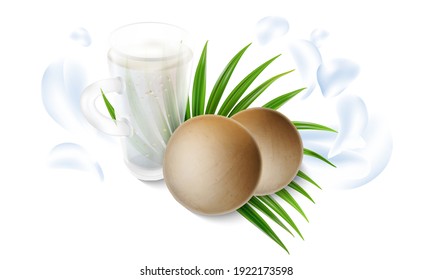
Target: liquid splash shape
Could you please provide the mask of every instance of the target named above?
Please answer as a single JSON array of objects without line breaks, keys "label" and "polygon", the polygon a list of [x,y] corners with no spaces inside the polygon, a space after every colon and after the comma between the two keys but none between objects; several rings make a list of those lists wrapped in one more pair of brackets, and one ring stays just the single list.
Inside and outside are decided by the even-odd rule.
[{"label": "liquid splash shape", "polygon": [[305,156],[303,162],[304,168],[313,168],[315,177],[323,184],[336,189],[351,189],[363,186],[370,182],[382,173],[388,164],[392,155],[393,143],[391,134],[383,120],[377,117],[373,117],[369,116],[367,125],[360,136],[366,142],[362,148],[348,149],[343,150],[337,155],[332,158],[327,157],[331,147],[337,138],[335,133],[320,131],[300,131],[301,136],[305,147],[316,152],[329,160],[336,165],[336,168],[330,166],[317,159],[311,157]]},{"label": "liquid splash shape", "polygon": [[[338,155],[331,159],[328,160],[337,167],[333,167],[315,158],[309,157],[304,157],[303,163],[305,167],[303,168],[314,168],[314,175],[318,181],[333,188],[350,188],[354,186],[352,180],[359,180],[367,176],[371,168],[371,164],[369,159],[361,153],[351,150],[347,150],[342,152]],[[326,158],[329,148],[322,145],[306,144],[305,147],[316,152]]]},{"label": "liquid splash shape", "polygon": [[265,45],[269,43],[276,38],[280,37],[287,33],[289,29],[289,24],[287,20],[283,17],[271,16],[267,16],[258,21],[256,25],[256,35],[258,40],[260,44]]},{"label": "liquid splash shape", "polygon": [[328,38],[329,34],[329,32],[323,29],[320,28],[316,28],[318,29],[313,30],[310,36],[311,42],[318,48],[322,46],[324,41]]},{"label": "liquid splash shape", "polygon": [[341,184],[337,187],[344,188],[356,188],[365,185],[377,177],[385,169],[389,162],[392,154],[393,147],[393,143],[390,131],[387,128],[383,121],[376,117],[372,117],[363,135],[363,136],[367,144],[362,150],[358,151],[360,153],[369,161],[370,169],[367,175],[357,179],[352,179],[346,180],[345,184]]},{"label": "liquid splash shape", "polygon": [[322,62],[322,58],[320,52],[314,44],[309,41],[305,40],[296,40],[298,41],[290,42],[289,49],[293,58],[295,62],[297,71],[299,72],[303,81],[306,84],[307,90],[300,96],[305,99],[314,91],[317,83],[317,71],[319,67]]},{"label": "liquid splash shape", "polygon": [[84,47],[87,47],[91,45],[92,41],[91,37],[88,31],[84,28],[80,27],[71,32],[70,37],[73,40],[79,44]]},{"label": "liquid splash shape", "polygon": [[327,150],[326,154],[328,154],[329,150],[329,148],[335,141],[338,134],[334,132],[325,131],[309,130],[299,130],[303,143],[307,145],[308,147],[308,144],[319,145],[323,145],[325,146]]},{"label": "liquid splash shape", "polygon": [[55,62],[48,66],[44,73],[41,84],[42,100],[47,113],[60,125],[66,129],[74,129],[78,127],[81,128],[86,123],[80,109],[80,95],[86,84],[86,76],[84,67],[77,63],[63,59],[62,60]]},{"label": "liquid splash shape", "polygon": [[346,59],[334,59],[328,63],[324,63],[320,65],[317,71],[317,79],[321,89],[322,93],[325,97],[330,97],[338,95],[345,90],[354,79],[358,76],[360,69],[358,65]]},{"label": "liquid splash shape", "polygon": [[367,108],[363,100],[357,96],[342,96],[337,102],[337,111],[340,125],[338,130],[339,132],[333,145],[329,152],[328,157],[331,158],[341,153],[342,151],[363,148],[366,144],[365,140],[361,137],[368,123],[368,113]]},{"label": "liquid splash shape", "polygon": [[99,163],[95,161],[85,149],[79,145],[74,143],[63,143],[55,146],[50,152],[48,159],[48,164],[51,168],[55,168],[77,170],[91,173],[98,177],[101,182],[104,180],[104,175],[101,167]]}]

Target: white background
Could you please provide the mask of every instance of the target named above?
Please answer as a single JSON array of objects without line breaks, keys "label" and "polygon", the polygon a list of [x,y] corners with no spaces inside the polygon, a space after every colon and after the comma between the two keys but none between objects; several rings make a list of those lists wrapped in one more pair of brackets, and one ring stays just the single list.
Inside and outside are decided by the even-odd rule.
[{"label": "white background", "polygon": [[[77,1],[18,1],[0,4],[0,80],[2,84],[0,158],[0,279],[146,279],[138,273],[144,265],[172,267],[198,265],[203,268],[216,267],[231,269],[235,266],[294,266],[295,275],[290,279],[431,279],[432,223],[431,138],[431,87],[432,67],[431,15],[425,1],[410,1],[403,5],[394,1],[274,1]],[[316,201],[316,205],[300,200],[310,220],[310,224],[296,219],[306,241],[279,232],[290,251],[289,256],[258,230],[237,214],[214,218],[193,215],[176,203],[162,183],[147,184],[134,179],[123,165],[118,147],[73,134],[58,126],[45,112],[41,99],[41,79],[46,67],[64,53],[69,33],[77,27],[85,27],[92,36],[96,62],[104,67],[108,33],[118,26],[137,21],[161,21],[181,25],[192,34],[197,44],[194,49],[197,54],[205,40],[210,40],[209,60],[209,74],[215,78],[232,54],[253,39],[257,20],[269,15],[286,17],[290,24],[290,36],[307,39],[313,29],[320,27],[331,33],[326,50],[328,57],[345,57],[357,62],[361,67],[361,73],[350,89],[363,98],[370,109],[386,117],[393,135],[394,147],[391,161],[386,169],[378,178],[362,188],[348,191],[334,191],[331,186],[323,186],[323,191],[308,188]],[[76,142],[84,145],[100,161],[106,176],[104,183],[83,172],[54,170],[46,167],[46,159],[51,148],[60,142]],[[252,53],[244,58],[249,68],[258,62]],[[93,79],[105,78],[104,71],[90,73]],[[320,118],[316,112],[306,112],[305,116]]]}]

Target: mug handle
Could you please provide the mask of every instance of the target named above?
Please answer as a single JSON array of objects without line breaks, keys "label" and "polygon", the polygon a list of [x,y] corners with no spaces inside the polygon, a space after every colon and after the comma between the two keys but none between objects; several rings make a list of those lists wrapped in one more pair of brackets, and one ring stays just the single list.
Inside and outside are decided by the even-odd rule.
[{"label": "mug handle", "polygon": [[120,77],[116,78],[111,78],[94,82],[83,90],[80,101],[81,110],[88,122],[94,127],[104,133],[114,136],[131,136],[133,131],[132,127],[125,118],[114,120],[103,115],[96,107],[96,101],[98,97],[101,97],[101,88],[106,93],[115,92],[122,95],[122,81]]}]

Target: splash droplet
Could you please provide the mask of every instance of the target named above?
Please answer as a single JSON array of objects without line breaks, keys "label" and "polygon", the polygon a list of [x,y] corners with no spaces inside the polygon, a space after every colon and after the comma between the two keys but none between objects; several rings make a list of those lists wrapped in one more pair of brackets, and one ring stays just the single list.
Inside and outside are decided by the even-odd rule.
[{"label": "splash droplet", "polygon": [[307,87],[307,90],[301,95],[304,99],[310,95],[313,91],[317,83],[317,77],[316,79],[317,71],[319,66],[322,62],[322,58],[320,53],[316,46],[310,42],[306,40],[299,40],[291,43],[289,47],[292,55],[295,62],[297,71],[299,71],[300,75]]},{"label": "splash droplet", "polygon": [[339,133],[328,155],[331,158],[346,150],[352,150],[365,147],[365,140],[361,137],[368,123],[368,113],[366,105],[360,97],[356,96],[343,96],[338,100],[337,107],[337,111],[339,119]]},{"label": "splash droplet", "polygon": [[42,100],[45,108],[48,113],[58,124],[67,129],[71,129],[81,127],[85,122],[84,117],[81,112],[80,105],[80,95],[86,84],[86,79],[85,70],[80,64],[72,62],[65,62],[65,60],[61,60],[48,66],[44,73],[41,84]]},{"label": "splash droplet", "polygon": [[92,41],[89,32],[84,28],[80,27],[71,32],[70,37],[73,40],[79,44],[84,47],[86,47],[90,46]]},{"label": "splash droplet", "polygon": [[321,89],[322,93],[325,97],[330,97],[335,96],[339,94],[345,90],[354,79],[358,76],[360,68],[357,64],[346,59],[334,59],[328,63],[324,63],[320,65],[317,71],[317,79]]},{"label": "splash droplet", "polygon": [[264,45],[269,43],[276,38],[280,37],[287,33],[289,29],[289,24],[286,19],[282,17],[272,16],[267,16],[258,21],[256,25],[256,35],[258,40],[260,44]]},{"label": "splash droplet", "polygon": [[74,143],[62,143],[54,147],[51,151],[48,158],[48,165],[53,168],[69,169],[83,171],[91,173],[97,176],[102,181],[104,180],[104,176],[103,172],[99,163],[95,161],[85,149],[79,145]]},{"label": "splash droplet", "polygon": [[329,36],[329,32],[323,29],[318,28],[314,30],[313,30],[310,36],[312,44],[313,43],[318,49],[328,37]]}]

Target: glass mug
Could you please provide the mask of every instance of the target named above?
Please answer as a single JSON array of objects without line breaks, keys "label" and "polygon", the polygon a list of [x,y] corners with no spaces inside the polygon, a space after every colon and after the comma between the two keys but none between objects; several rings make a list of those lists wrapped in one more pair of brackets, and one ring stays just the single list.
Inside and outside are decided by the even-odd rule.
[{"label": "glass mug", "polygon": [[[126,165],[139,180],[159,180],[163,178],[162,169],[163,158],[167,142],[174,130],[183,122],[185,114],[191,73],[192,51],[186,44],[187,34],[183,29],[170,24],[149,22],[147,23],[135,23],[118,28],[110,35],[110,49],[108,53],[108,62],[111,78],[93,83],[84,90],[81,96],[81,109],[88,122],[100,131],[113,136],[120,136]],[[116,121],[112,120],[99,112],[96,106],[96,100],[101,97],[101,90],[105,93],[114,92],[120,95],[120,104],[112,104],[116,111]]]}]

